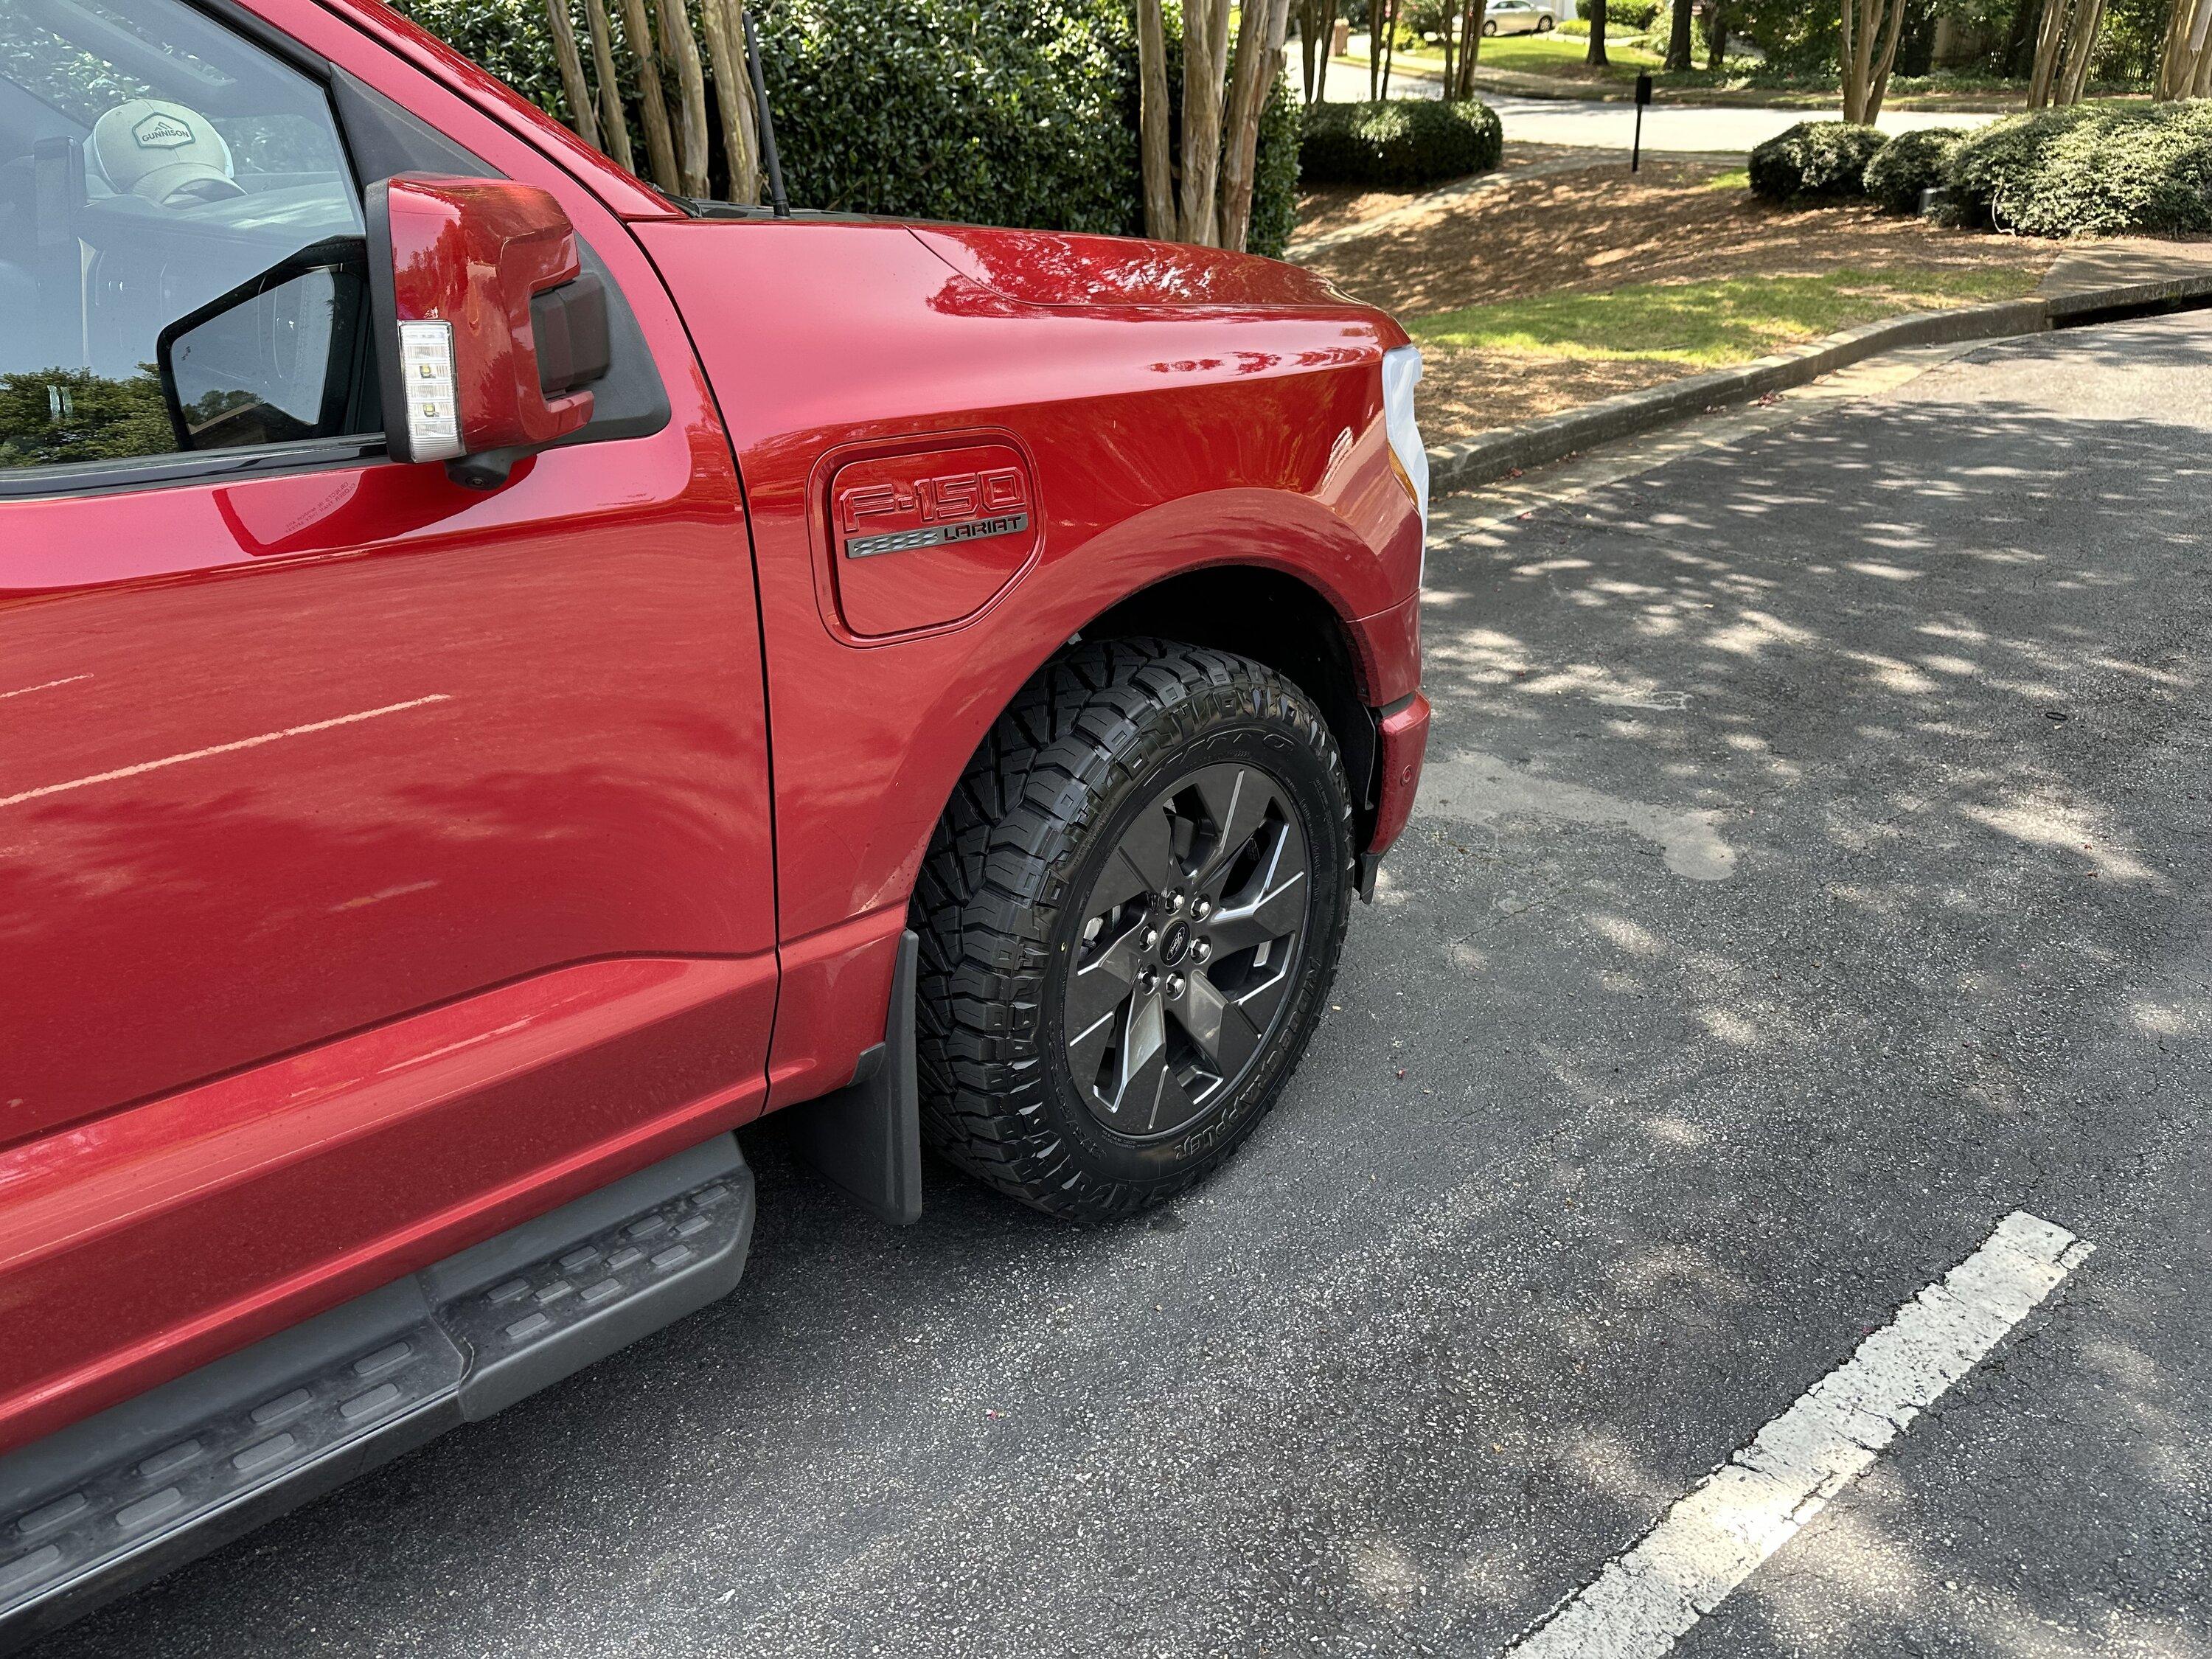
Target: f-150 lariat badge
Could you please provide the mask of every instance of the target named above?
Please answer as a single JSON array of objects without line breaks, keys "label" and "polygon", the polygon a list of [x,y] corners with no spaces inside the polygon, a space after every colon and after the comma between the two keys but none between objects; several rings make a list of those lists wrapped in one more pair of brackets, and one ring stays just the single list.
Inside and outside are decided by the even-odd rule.
[{"label": "f-150 lariat badge", "polygon": [[[1024,471],[1017,465],[965,467],[943,471],[915,470],[909,476],[883,476],[847,484],[837,492],[834,506],[844,557],[853,559],[1017,534],[1030,529],[1030,493]],[[939,462],[950,458],[940,455],[927,459]]]}]

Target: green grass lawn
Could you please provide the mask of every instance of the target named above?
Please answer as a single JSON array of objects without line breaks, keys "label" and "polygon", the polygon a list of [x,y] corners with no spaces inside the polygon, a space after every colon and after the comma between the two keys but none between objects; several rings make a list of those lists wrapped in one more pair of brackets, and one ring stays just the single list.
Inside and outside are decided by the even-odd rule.
[{"label": "green grass lawn", "polygon": [[[1479,67],[1534,74],[1550,74],[1583,70],[1588,40],[1553,33],[1485,38],[1475,59]],[[1628,46],[1607,40],[1608,66],[1600,73],[1608,78],[1632,80],[1638,70],[1658,68],[1663,57],[1638,46]]]},{"label": "green grass lawn", "polygon": [[[1556,32],[1483,38],[1476,58],[1479,67],[1530,74],[1632,81],[1640,70],[1657,68],[1662,55],[1609,38],[1607,68],[1592,71],[1583,62],[1589,46],[1585,38],[1565,36]],[[1442,52],[1401,49],[1393,57],[1394,75],[1409,68],[1437,76],[1443,74]],[[1332,68],[1351,68],[1364,75],[1368,66],[1365,58],[1348,57],[1333,60]]]},{"label": "green grass lawn", "polygon": [[1778,348],[1894,314],[2021,296],[2034,288],[2037,273],[2010,268],[1956,270],[1889,268],[1840,270],[1814,276],[1765,276],[1626,286],[1608,292],[1578,292],[1498,301],[1410,321],[1411,332],[1425,343],[1510,355],[1669,362],[1704,369],[1749,361]]}]

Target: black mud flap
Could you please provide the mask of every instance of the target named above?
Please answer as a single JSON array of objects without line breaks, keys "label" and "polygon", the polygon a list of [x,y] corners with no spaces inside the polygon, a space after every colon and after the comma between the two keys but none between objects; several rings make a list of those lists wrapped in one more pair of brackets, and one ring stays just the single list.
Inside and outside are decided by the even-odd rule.
[{"label": "black mud flap", "polygon": [[0,1459],[0,1653],[3,1653],[462,1423],[480,1419],[729,1292],[743,1274],[754,1218],[754,1180],[732,1136],[725,1133],[441,1262]]},{"label": "black mud flap", "polygon": [[883,1042],[864,1053],[853,1083],[831,1094],[789,1109],[794,1149],[819,1172],[883,1219],[902,1226],[918,1220],[921,1209],[920,1133],[914,1015],[920,936],[909,928],[900,940]]}]

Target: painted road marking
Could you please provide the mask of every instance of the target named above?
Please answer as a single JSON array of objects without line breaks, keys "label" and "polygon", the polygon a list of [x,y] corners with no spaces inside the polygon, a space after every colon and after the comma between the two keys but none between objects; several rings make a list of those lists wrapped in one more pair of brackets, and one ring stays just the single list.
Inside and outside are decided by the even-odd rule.
[{"label": "painted road marking", "polygon": [[1977,1364],[2091,1252],[2093,1245],[2024,1211],[2006,1216],[1980,1249],[1902,1307],[1894,1318],[1668,1512],[1646,1535],[1507,1650],[1518,1659],[1656,1659],[1812,1519],[1924,1409]]},{"label": "painted road marking", "polygon": [[451,700],[449,694],[434,694],[402,702],[269,732],[1,797],[0,808],[104,782],[122,780],[188,762],[252,748],[289,738],[317,732]]}]

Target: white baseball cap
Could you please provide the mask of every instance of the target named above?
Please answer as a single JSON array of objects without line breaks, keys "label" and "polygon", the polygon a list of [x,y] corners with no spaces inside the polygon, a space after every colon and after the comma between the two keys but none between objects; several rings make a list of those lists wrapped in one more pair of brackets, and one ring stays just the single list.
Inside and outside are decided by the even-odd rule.
[{"label": "white baseball cap", "polygon": [[98,118],[85,144],[92,171],[119,194],[132,194],[162,206],[230,198],[247,193],[234,179],[233,158],[228,143],[206,118],[179,103],[138,98],[112,107]]}]

